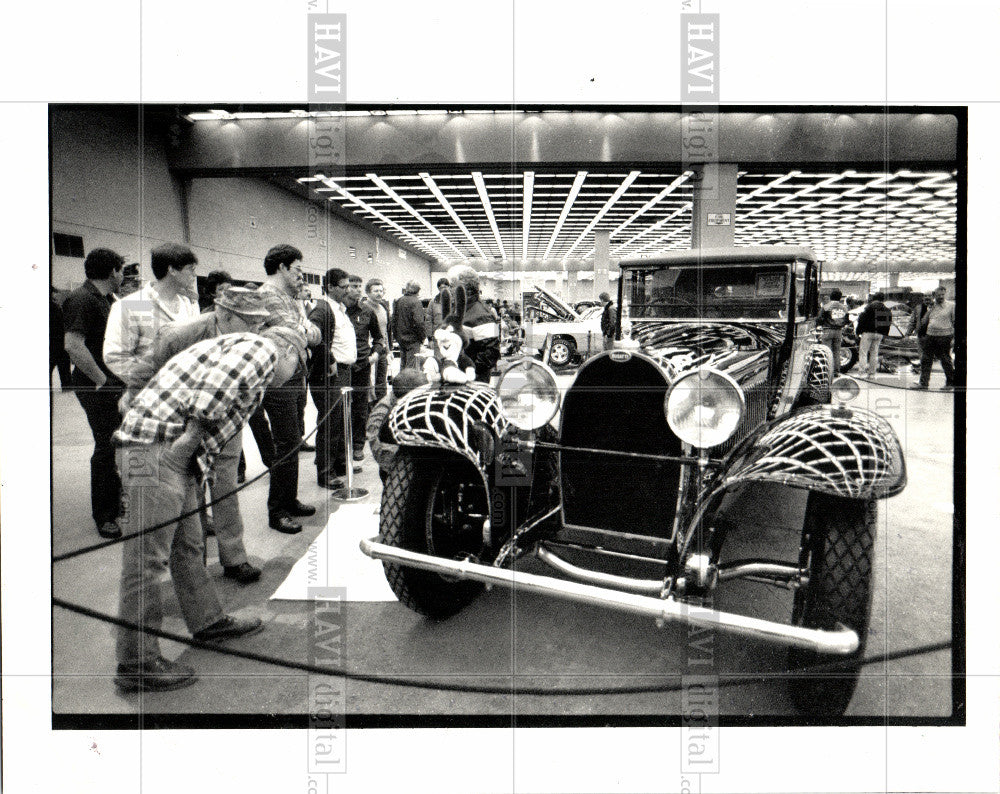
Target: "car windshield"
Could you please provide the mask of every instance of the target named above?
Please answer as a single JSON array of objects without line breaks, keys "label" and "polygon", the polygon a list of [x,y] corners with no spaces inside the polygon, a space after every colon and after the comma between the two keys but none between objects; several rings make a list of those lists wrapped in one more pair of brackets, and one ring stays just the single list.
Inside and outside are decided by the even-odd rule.
[{"label": "car windshield", "polygon": [[628,318],[672,318],[783,319],[786,315],[790,268],[786,265],[720,266],[706,265],[625,270],[624,298]]}]

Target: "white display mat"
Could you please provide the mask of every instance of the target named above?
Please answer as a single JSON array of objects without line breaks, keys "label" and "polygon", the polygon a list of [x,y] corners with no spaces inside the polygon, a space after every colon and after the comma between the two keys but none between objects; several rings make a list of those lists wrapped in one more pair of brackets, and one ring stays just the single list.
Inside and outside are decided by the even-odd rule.
[{"label": "white display mat", "polygon": [[342,587],[346,589],[346,601],[396,601],[395,597],[385,578],[382,563],[366,556],[360,551],[359,544],[362,539],[375,537],[378,533],[378,504],[341,504],[330,516],[327,526],[293,567],[284,581],[271,596],[271,600],[309,600],[308,587]]}]

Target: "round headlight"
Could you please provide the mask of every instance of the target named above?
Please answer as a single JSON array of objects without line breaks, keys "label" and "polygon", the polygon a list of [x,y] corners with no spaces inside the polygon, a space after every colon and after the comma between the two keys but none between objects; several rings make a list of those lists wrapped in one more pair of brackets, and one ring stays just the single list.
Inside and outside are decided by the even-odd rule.
[{"label": "round headlight", "polygon": [[513,425],[522,430],[533,430],[543,426],[553,419],[559,408],[559,393],[555,375],[549,367],[537,360],[526,358],[513,364],[502,373],[496,387],[504,415]]},{"label": "round headlight", "polygon": [[665,414],[670,429],[684,442],[694,447],[704,449],[720,445],[729,439],[738,427],[744,410],[743,392],[733,379],[728,376],[710,369],[701,369],[679,379],[669,391],[665,400]]}]

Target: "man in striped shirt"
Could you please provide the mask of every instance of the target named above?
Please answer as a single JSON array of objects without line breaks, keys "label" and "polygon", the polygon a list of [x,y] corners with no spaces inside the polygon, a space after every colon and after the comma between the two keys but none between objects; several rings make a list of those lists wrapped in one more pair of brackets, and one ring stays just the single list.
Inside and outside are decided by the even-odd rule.
[{"label": "man in striped shirt", "polygon": [[[238,618],[224,613],[203,561],[203,538],[197,515],[198,479],[211,478],[213,461],[258,406],[268,385],[282,383],[292,376],[305,349],[305,339],[288,328],[276,327],[259,336],[247,333],[228,334],[198,342],[170,359],[133,401],[114,437],[124,491],[124,522],[129,534],[167,522],[164,526],[125,542],[120,592],[120,618],[139,625],[160,628],[163,613],[158,579],[168,566],[181,611],[189,630],[199,641],[216,642],[261,631],[260,618]],[[122,627],[117,632],[117,686],[126,691],[174,689],[194,682],[194,669],[162,658],[157,638]]]}]

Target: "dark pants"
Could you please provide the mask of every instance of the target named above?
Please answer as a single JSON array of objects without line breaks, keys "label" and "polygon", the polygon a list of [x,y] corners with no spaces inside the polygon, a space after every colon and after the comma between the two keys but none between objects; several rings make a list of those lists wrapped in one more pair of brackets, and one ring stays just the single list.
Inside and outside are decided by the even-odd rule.
[{"label": "dark pants", "polygon": [[305,382],[301,375],[296,375],[281,387],[267,389],[262,405],[269,421],[274,445],[274,459],[271,467],[268,506],[269,516],[280,515],[288,511],[297,500],[299,465],[298,457],[294,452],[300,444],[302,439],[298,416],[298,397],[305,388]]},{"label": "dark pants", "polygon": [[374,397],[373,402],[379,402],[387,393],[388,358],[387,354],[383,352],[379,357],[375,365],[375,374]]},{"label": "dark pants", "polygon": [[400,348],[401,360],[400,369],[411,368],[419,368],[416,360],[416,356],[421,346],[421,342],[406,343],[400,342]]},{"label": "dark pants", "polygon": [[337,376],[331,379],[325,384],[320,381],[310,382],[309,391],[317,410],[317,430],[315,440],[315,462],[318,480],[331,476],[340,476],[346,473],[345,455],[343,441],[343,432],[342,405],[340,401],[340,374],[347,371],[347,367],[339,367]]},{"label": "dark pants", "polygon": [[304,387],[300,392],[297,399],[297,413],[300,431],[300,438],[304,438],[306,434],[305,429],[304,415],[307,402],[307,397],[306,390]]},{"label": "dark pants", "polygon": [[62,356],[55,359],[50,359],[50,378],[53,369],[58,368],[60,384],[62,391],[68,391],[72,389],[71,368],[71,362],[65,352]]},{"label": "dark pants", "polygon": [[98,527],[107,522],[117,519],[121,512],[121,482],[115,461],[115,452],[111,438],[120,423],[118,404],[122,394],[121,390],[116,388],[106,388],[94,390],[92,384],[86,385],[74,372],[74,382],[77,397],[87,417],[94,441],[94,451],[90,461],[90,487],[93,518]]},{"label": "dark pants", "polygon": [[370,407],[370,401],[372,393],[371,378],[372,364],[366,359],[355,364],[351,369],[351,384],[353,388],[351,410],[352,432],[352,442],[355,451],[363,451],[366,441],[366,428]]},{"label": "dark pants", "polygon": [[270,426],[262,405],[247,421],[258,448],[262,462],[266,468],[270,468],[273,463],[275,451]]},{"label": "dark pants", "polygon": [[955,373],[950,351],[952,336],[937,336],[925,335],[923,339],[922,347],[920,384],[928,387],[934,358],[939,360],[945,373],[946,385],[953,386]]}]

